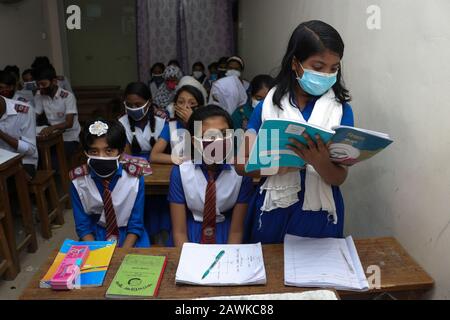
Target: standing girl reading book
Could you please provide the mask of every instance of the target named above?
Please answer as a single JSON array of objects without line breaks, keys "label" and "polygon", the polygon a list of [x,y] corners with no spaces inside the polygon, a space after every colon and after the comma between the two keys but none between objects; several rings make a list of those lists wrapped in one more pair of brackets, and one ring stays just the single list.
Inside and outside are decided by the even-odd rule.
[{"label": "standing girl reading book", "polygon": [[283,60],[281,70],[276,79],[276,87],[271,90],[263,102],[256,107],[248,126],[247,145],[241,148],[238,170],[242,175],[262,176],[263,178],[250,206],[247,223],[248,231],[248,242],[279,243],[283,242],[285,234],[290,234],[308,237],[342,237],[344,222],[344,203],[339,187],[347,179],[347,168],[334,164],[330,160],[328,147],[318,138],[305,136],[308,143],[306,146],[295,140],[289,148],[308,163],[305,169],[291,168],[275,168],[276,173],[260,172],[246,173],[243,163],[248,160],[248,156],[262,123],[269,118],[276,118],[303,121],[329,129],[336,125],[354,126],[352,109],[348,103],[350,98],[342,79],[341,62],[344,52],[344,44],[339,34],[332,26],[320,21],[309,21],[299,25],[293,33]]},{"label": "standing girl reading book", "polygon": [[84,241],[95,241],[116,240],[120,247],[128,248],[137,247],[149,247],[150,243],[144,227],[144,203],[145,189],[143,175],[143,168],[131,163],[120,164],[119,159],[123,153],[126,143],[125,128],[117,121],[108,121],[99,120],[88,122],[85,126],[81,135],[82,146],[88,158],[87,164],[72,170],[70,174],[72,182],[70,191],[77,234]]},{"label": "standing girl reading book", "polygon": [[[172,223],[172,234],[173,244],[179,248],[186,242],[209,244],[241,243],[243,239],[244,221],[247,212],[247,208],[253,189],[251,178],[238,176],[233,166],[225,162],[229,157],[229,152],[233,152],[233,134],[228,130],[233,128],[231,117],[220,107],[212,105],[195,110],[189,121],[188,126],[192,139],[193,148],[200,157],[201,161],[187,161],[180,165],[174,167],[172,171],[168,198],[170,203]],[[196,124],[201,124],[201,136],[195,136],[195,128]]]}]

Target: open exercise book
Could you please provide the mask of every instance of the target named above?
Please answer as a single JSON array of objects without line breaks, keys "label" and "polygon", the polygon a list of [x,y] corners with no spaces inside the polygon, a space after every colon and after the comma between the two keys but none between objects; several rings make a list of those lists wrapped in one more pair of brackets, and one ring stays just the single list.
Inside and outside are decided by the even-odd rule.
[{"label": "open exercise book", "polygon": [[305,161],[287,147],[291,142],[288,140],[293,138],[305,144],[307,140],[302,136],[305,132],[315,141],[318,134],[325,143],[331,142],[329,149],[330,153],[330,158],[333,162],[349,166],[368,159],[372,157],[390,145],[393,141],[387,134],[363,129],[344,126],[337,126],[329,130],[308,123],[289,120],[277,119],[267,119],[263,124],[259,132],[250,155],[248,163],[245,171],[250,172],[266,168],[283,167],[296,167],[301,168],[305,166]]},{"label": "open exercise book", "polygon": [[179,263],[176,274],[176,284],[183,284],[212,286],[226,286],[255,285],[266,284],[266,275],[261,244],[237,245],[205,245],[189,243],[185,243],[183,246]]},{"label": "open exercise book", "polygon": [[330,238],[320,239],[306,238],[289,235],[285,235],[284,250],[285,285],[303,287],[335,288],[337,290],[360,291],[367,291],[369,288],[367,279],[365,275],[352,238],[340,239]]},{"label": "open exercise book", "polygon": [[18,153],[14,153],[4,149],[0,148],[0,165],[3,164],[19,155]]}]

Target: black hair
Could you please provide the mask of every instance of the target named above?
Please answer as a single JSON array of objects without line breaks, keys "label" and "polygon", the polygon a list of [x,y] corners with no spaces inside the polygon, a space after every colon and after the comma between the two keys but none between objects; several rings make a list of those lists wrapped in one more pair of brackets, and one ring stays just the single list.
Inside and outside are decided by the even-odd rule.
[{"label": "black hair", "polygon": [[52,81],[57,78],[57,75],[55,70],[53,66],[51,65],[47,65],[49,66],[42,66],[38,68],[33,70],[33,77],[36,81],[47,80]]},{"label": "black hair", "polygon": [[[306,60],[313,55],[321,53],[327,49],[339,55],[342,60],[345,46],[340,34],[331,26],[324,22],[316,20],[311,20],[300,24],[294,31],[290,39],[287,50],[282,62],[281,70],[276,79],[277,88],[273,97],[273,103],[281,108],[281,99],[285,94],[293,92],[296,86],[298,86],[297,77],[295,73],[292,69],[292,64],[294,57],[301,62]],[[339,67],[336,84],[333,87],[337,100],[343,104],[351,100],[348,90],[345,88],[342,77],[342,71]]]},{"label": "black hair", "polygon": [[[147,117],[150,128],[152,132],[155,132],[156,122],[155,116],[154,107],[151,101],[152,99],[151,91],[147,85],[141,82],[134,82],[129,84],[126,88],[124,93],[125,97],[133,94],[138,96],[149,102]],[[134,154],[141,153],[142,150],[139,144],[135,135],[134,135],[136,128],[137,121],[132,118],[128,116],[128,119],[130,124],[130,128],[133,133],[133,139],[131,143],[131,149]],[[151,136],[150,144],[152,148],[156,143],[155,137]]]},{"label": "black hair", "polygon": [[171,65],[175,65],[181,69],[181,66],[178,60],[174,59],[173,59],[169,61],[168,66]]},{"label": "black hair", "polygon": [[36,57],[31,66],[32,69],[36,69],[38,68],[51,66],[51,64],[49,58],[45,56],[40,56]]},{"label": "black hair", "polygon": [[195,131],[195,121],[203,121],[210,118],[215,117],[223,117],[226,121],[228,125],[229,129],[234,129],[233,121],[229,113],[222,108],[216,105],[207,105],[206,107],[200,108],[195,109],[188,122],[187,127],[190,134],[194,137]]},{"label": "black hair", "polygon": [[9,73],[11,74],[15,77],[16,81],[18,81],[20,77],[20,70],[17,66],[9,65],[4,68],[4,71]]},{"label": "black hair", "polygon": [[253,96],[257,94],[260,90],[264,88],[268,88],[269,90],[273,88],[275,84],[275,80],[272,76],[268,75],[257,75],[251,82],[251,95]]},{"label": "black hair", "polygon": [[203,63],[199,61],[198,61],[193,64],[192,69],[194,69],[196,67],[201,67],[204,71],[205,69],[205,67]]},{"label": "black hair", "polygon": [[212,69],[216,69],[217,71],[219,64],[216,62],[211,63],[208,67],[208,70],[211,71]]},{"label": "black hair", "polygon": [[33,74],[33,70],[31,69],[27,69],[22,72],[22,76],[26,75],[27,74],[31,74],[32,75]]},{"label": "black hair", "polygon": [[0,83],[4,84],[8,86],[15,86],[16,84],[16,80],[13,74],[9,72],[5,71],[0,71]]},{"label": "black hair", "polygon": [[173,101],[174,101],[175,104],[179,97],[182,92],[187,92],[193,96],[196,100],[199,106],[204,106],[206,102],[205,101],[204,97],[201,91],[195,87],[190,85],[186,85],[182,87],[177,91]]},{"label": "black hair", "polygon": [[[127,140],[125,129],[119,121],[115,120],[106,120],[99,118],[94,120],[88,121],[83,128],[81,135],[81,143],[83,148],[85,152],[88,152],[90,148],[94,143],[97,139],[105,137],[107,142],[108,146],[113,149],[118,149],[120,153],[124,152]],[[100,121],[108,125],[108,130],[106,134],[100,137],[96,135],[91,134],[89,130],[90,126],[96,122]]]},{"label": "black hair", "polygon": [[152,74],[154,71],[154,69],[158,68],[158,67],[162,69],[164,73],[165,67],[165,65],[163,63],[159,62],[157,63],[156,63],[152,66],[150,70]]},{"label": "black hair", "polygon": [[228,62],[229,57],[221,57],[218,61],[218,65],[225,64],[229,63]]}]

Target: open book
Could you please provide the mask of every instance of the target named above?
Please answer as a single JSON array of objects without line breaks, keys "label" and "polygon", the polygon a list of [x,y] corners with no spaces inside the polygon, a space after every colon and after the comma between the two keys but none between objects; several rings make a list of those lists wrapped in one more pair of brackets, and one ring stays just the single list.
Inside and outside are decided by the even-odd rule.
[{"label": "open book", "polygon": [[183,284],[212,286],[228,286],[251,285],[266,284],[266,275],[261,244],[227,245],[205,245],[189,243],[185,243],[183,246],[179,263],[176,274],[176,284]]},{"label": "open book", "polygon": [[368,283],[351,236],[345,239],[326,238],[322,239],[304,238],[286,234],[284,242],[284,260],[285,285],[291,286],[304,287],[333,288],[337,290],[362,291],[367,291],[369,287]]},{"label": "open book", "polygon": [[10,160],[18,156],[20,154],[12,152],[11,152],[7,150],[0,148],[0,165],[5,163]]},{"label": "open book", "polygon": [[386,134],[378,132],[345,126],[337,126],[330,130],[306,123],[289,120],[277,119],[268,119],[263,123],[253,147],[245,171],[250,172],[266,168],[283,167],[296,167],[301,168],[305,166],[305,161],[287,147],[291,143],[289,139],[293,138],[305,144],[307,143],[302,134],[306,133],[315,141],[318,134],[325,143],[330,142],[330,159],[334,162],[349,166],[370,158],[384,149],[394,141]]}]

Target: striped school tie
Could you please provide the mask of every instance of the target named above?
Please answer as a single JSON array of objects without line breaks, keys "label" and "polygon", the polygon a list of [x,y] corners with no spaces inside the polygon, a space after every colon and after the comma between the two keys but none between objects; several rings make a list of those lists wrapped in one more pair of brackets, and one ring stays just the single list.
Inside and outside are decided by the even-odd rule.
[{"label": "striped school tie", "polygon": [[117,241],[119,236],[119,231],[117,223],[116,216],[112,201],[111,192],[109,189],[110,181],[106,179],[102,179],[102,184],[104,188],[103,194],[103,198],[104,208],[106,220],[107,241]]},{"label": "striped school tie", "polygon": [[203,216],[202,231],[202,235],[201,244],[216,244],[216,186],[214,178],[215,172],[211,171],[208,171],[209,178],[206,190],[204,210]]}]

